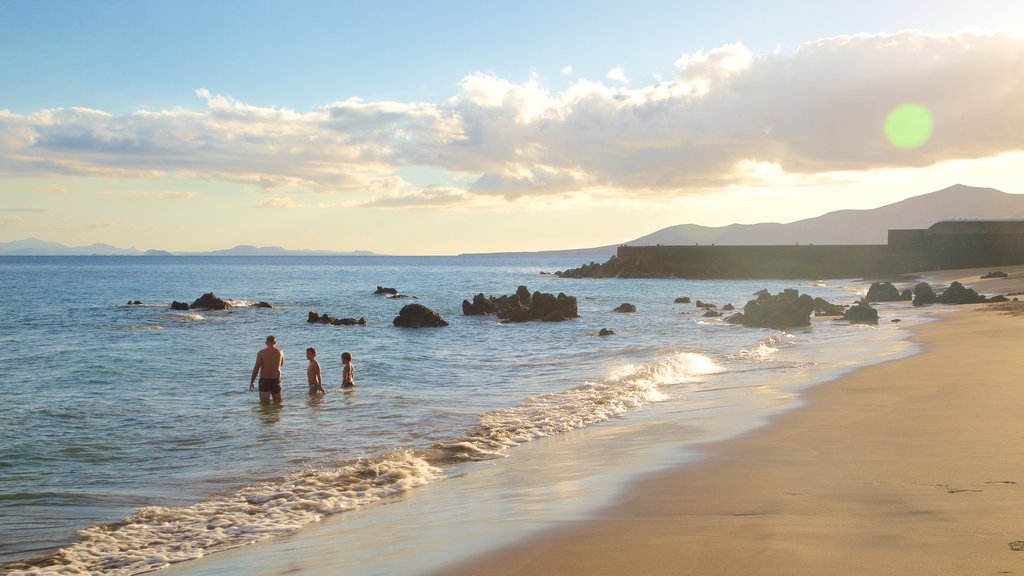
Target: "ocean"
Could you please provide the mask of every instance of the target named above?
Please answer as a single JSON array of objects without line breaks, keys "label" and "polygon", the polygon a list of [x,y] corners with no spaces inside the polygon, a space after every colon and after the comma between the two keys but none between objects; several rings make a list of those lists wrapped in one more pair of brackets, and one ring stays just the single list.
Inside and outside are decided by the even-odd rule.
[{"label": "ocean", "polygon": [[[642,439],[643,449],[655,450],[742,433],[799,402],[799,391],[855,367],[908,353],[905,325],[925,320],[907,306],[880,306],[883,320],[876,328],[817,318],[811,327],[784,332],[730,325],[691,304],[675,304],[678,296],[741,309],[757,290],[793,288],[838,303],[851,304],[868,288],[863,281],[623,279],[562,279],[550,273],[581,265],[581,258],[526,256],[382,257],[79,257],[0,257],[0,355],[6,370],[5,409],[0,412],[0,564],[8,574],[137,574],[259,542],[294,536],[328,520],[347,517],[371,524],[396,510],[390,503],[473,474],[521,475],[536,459],[527,448],[555,438],[613,435],[644,422],[670,423],[679,434]],[[525,285],[531,290],[576,296],[580,317],[566,322],[503,324],[494,317],[462,316],[461,303],[477,294],[506,295]],[[285,353],[282,405],[262,407],[247,386],[256,354],[271,333]],[[409,302],[427,305],[451,324],[443,328],[402,329],[391,324],[400,309]],[[615,457],[597,441],[561,457],[582,471]],[[307,395],[305,348],[316,347],[327,393],[314,399]],[[191,302],[208,291],[234,304],[231,311],[172,311],[172,300]],[[365,327],[307,324],[308,312],[366,319]],[[341,352],[353,354],[358,387],[350,393],[341,391]],[[464,497],[485,502],[498,489],[483,481]],[[490,511],[478,507],[465,520],[487,525]],[[408,298],[388,298],[374,293],[378,286],[393,287]],[[364,563],[357,574],[403,570]],[[636,305],[636,313],[612,312],[622,302]],[[363,544],[361,555],[386,557]]]}]

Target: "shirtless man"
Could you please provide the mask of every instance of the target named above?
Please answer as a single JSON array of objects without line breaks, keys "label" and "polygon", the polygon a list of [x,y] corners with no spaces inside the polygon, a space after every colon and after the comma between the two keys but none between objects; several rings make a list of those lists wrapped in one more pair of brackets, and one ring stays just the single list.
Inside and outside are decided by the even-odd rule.
[{"label": "shirtless man", "polygon": [[249,390],[253,391],[255,379],[259,376],[259,392],[261,404],[268,404],[272,398],[274,403],[281,403],[281,367],[284,361],[284,352],[277,348],[275,336],[271,335],[266,338],[266,347],[258,352],[250,381]]}]

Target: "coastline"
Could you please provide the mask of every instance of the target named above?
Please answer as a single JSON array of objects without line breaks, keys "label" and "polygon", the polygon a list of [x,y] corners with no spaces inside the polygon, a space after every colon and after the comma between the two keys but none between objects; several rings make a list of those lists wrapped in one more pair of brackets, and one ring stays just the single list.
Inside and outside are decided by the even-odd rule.
[{"label": "coastline", "polygon": [[[703,447],[703,459],[640,479],[622,498],[590,519],[576,520],[507,547],[434,572],[447,575],[642,574],[924,574],[1015,573],[1024,558],[1024,532],[1018,524],[1024,509],[1024,440],[1019,433],[1019,418],[1024,406],[1018,383],[1024,360],[1012,352],[1024,336],[1024,321],[982,305],[959,306],[959,312],[915,328],[911,341],[921,346],[919,354],[855,370],[804,392],[805,403],[753,433]],[[998,282],[1001,290],[1020,289],[1013,280]],[[971,271],[960,271],[955,278],[969,278]]]}]

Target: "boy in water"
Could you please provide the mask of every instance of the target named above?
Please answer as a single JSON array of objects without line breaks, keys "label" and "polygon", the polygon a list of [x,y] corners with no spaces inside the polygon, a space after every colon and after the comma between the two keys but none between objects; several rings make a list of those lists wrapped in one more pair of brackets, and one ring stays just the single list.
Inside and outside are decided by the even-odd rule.
[{"label": "boy in water", "polygon": [[345,352],[340,356],[343,363],[342,384],[342,389],[351,389],[355,387],[354,378],[354,365],[352,362],[352,356],[349,352]]},{"label": "boy in water", "polygon": [[324,394],[325,390],[322,383],[321,369],[316,357],[316,350],[312,347],[306,348],[306,357],[309,362],[307,369],[307,377],[310,395],[320,394]]}]

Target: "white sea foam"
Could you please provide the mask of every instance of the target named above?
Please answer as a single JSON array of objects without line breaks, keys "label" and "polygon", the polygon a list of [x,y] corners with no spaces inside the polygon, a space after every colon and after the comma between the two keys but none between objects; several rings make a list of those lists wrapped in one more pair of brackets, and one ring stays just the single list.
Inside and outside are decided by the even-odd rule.
[{"label": "white sea foam", "polygon": [[707,356],[693,353],[678,353],[663,361],[639,367],[629,364],[620,367],[602,381],[585,383],[568,391],[536,396],[517,406],[490,411],[481,416],[479,429],[458,442],[440,445],[451,457],[466,459],[484,459],[504,454],[507,448],[535,439],[586,427],[609,419],[637,407],[667,399],[662,387],[701,380],[704,376],[723,371],[721,367]]},{"label": "white sea foam", "polygon": [[128,575],[151,571],[173,563],[198,558],[206,554],[251,543],[277,535],[290,533],[327,515],[359,508],[381,499],[428,483],[441,476],[441,471],[410,451],[399,451],[377,461],[361,461],[332,470],[302,470],[276,482],[264,482],[248,486],[226,497],[207,500],[187,507],[144,507],[115,526],[95,526],[79,531],[80,541],[62,549],[41,566],[12,569],[5,574],[20,576],[57,574],[66,575],[108,574]]},{"label": "white sea foam", "polygon": [[779,347],[787,341],[787,335],[772,335],[760,340],[756,346],[751,348],[742,350],[729,356],[732,358],[742,360],[758,362],[767,362],[772,360],[779,351]]}]

